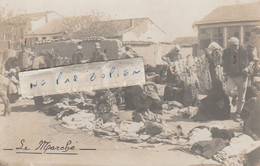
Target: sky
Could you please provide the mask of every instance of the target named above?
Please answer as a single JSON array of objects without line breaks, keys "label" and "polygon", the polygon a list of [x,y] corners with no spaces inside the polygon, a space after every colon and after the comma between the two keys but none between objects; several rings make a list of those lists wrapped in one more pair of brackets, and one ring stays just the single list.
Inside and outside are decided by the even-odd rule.
[{"label": "sky", "polygon": [[4,0],[7,10],[11,11],[16,10],[26,11],[27,13],[40,12],[48,10],[54,10],[64,16],[74,16],[90,14],[92,10],[103,12],[107,16],[113,19],[134,18],[149,17],[156,24],[167,33],[167,41],[173,41],[176,37],[197,36],[197,30],[192,28],[192,24],[196,21],[198,21],[204,17],[216,8],[220,6],[256,2],[260,2],[260,0]]}]

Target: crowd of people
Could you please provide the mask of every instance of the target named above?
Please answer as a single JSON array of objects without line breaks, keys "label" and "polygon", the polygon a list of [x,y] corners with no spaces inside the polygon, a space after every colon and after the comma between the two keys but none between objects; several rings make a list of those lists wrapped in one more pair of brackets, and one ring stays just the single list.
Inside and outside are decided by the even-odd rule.
[{"label": "crowd of people", "polygon": [[[159,97],[157,85],[149,80],[149,71],[153,71],[149,65],[146,66],[146,72],[147,84],[121,88],[101,90],[96,90],[97,106],[99,114],[107,114],[111,109],[114,115],[118,115],[118,110],[117,105],[124,103],[127,109],[135,109],[134,115],[150,111],[156,114],[162,114],[163,104],[165,102],[174,101],[176,105],[183,107],[195,106],[199,107],[198,113],[194,116],[194,120],[198,121],[219,120],[231,119],[231,104],[236,106],[235,121],[241,121],[241,117],[245,121],[244,130],[250,133],[250,129],[246,125],[251,112],[256,101],[257,91],[260,87],[258,81],[260,74],[260,67],[257,56],[253,54],[254,46],[249,45],[245,48],[239,45],[239,40],[233,37],[228,40],[228,47],[224,49],[216,42],[212,42],[205,51],[205,55],[198,57],[194,57],[190,55],[184,56],[180,54],[181,46],[175,45],[171,51],[161,58],[166,63],[159,73],[160,80],[164,80],[165,85],[163,98]],[[90,60],[82,53],[82,46],[79,44],[70,58],[59,56],[53,49],[33,52],[27,49],[23,46],[17,58],[9,58],[5,64],[6,73],[1,80],[7,80],[2,82],[0,93],[5,105],[5,114],[11,113],[9,102],[15,102],[19,97],[19,83],[18,72],[23,71],[46,68],[65,65],[92,62],[108,61],[108,57],[101,47],[99,42],[94,45],[95,49]],[[120,59],[136,58],[140,56],[131,47],[127,45],[124,52],[121,54]],[[44,96],[38,96],[34,98],[36,107],[41,108],[44,104]],[[200,101],[199,98],[200,92],[207,96]],[[106,116],[106,121],[109,121],[109,116]],[[100,100],[101,97],[107,100]],[[232,96],[232,101],[229,100]]]},{"label": "crowd of people", "polygon": [[[207,68],[203,68],[203,72],[208,74],[211,78],[205,77],[201,77],[198,81],[198,76],[202,74],[202,71],[196,68],[196,63],[200,65],[199,61],[195,59],[195,64],[190,65],[188,59],[182,70],[177,66],[183,57],[179,54],[180,48],[179,46],[174,47],[169,53],[161,58],[168,63],[166,85],[164,93],[164,100],[172,100],[177,101],[184,105],[184,106],[195,105],[198,100],[198,93],[200,88],[201,82],[206,81],[211,83],[206,88],[207,90],[206,97],[201,100],[197,106],[199,106],[199,110],[194,119],[199,121],[220,120],[230,119],[231,105],[236,106],[236,110],[234,118],[235,121],[244,121],[244,129],[248,133],[252,133],[247,125],[249,115],[254,116],[254,111],[258,111],[254,107],[259,87],[259,65],[258,66],[259,59],[253,52],[255,47],[251,45],[244,47],[239,45],[239,39],[233,37],[228,40],[228,47],[224,49],[217,43],[215,42],[210,43],[208,47],[205,51],[205,59],[208,63]],[[229,97],[233,98],[230,102]]]}]

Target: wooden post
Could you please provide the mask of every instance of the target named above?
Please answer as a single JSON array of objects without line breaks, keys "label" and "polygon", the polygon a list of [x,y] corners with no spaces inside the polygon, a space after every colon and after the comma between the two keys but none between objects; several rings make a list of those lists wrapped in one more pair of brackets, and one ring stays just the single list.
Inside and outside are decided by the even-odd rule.
[{"label": "wooden post", "polygon": [[244,43],[244,26],[240,26],[240,34],[239,32],[240,36],[240,40],[238,41],[240,41],[240,45],[243,45]]},{"label": "wooden post", "polygon": [[223,47],[226,48],[227,46],[227,27],[223,27]]}]

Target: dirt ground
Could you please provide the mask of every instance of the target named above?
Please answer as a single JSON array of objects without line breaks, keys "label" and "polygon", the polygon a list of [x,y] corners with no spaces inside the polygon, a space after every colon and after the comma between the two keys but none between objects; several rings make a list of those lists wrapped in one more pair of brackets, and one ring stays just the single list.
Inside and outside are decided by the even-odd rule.
[{"label": "dirt ground", "polygon": [[[48,116],[41,112],[35,109],[32,100],[25,101],[20,101],[12,104],[12,111],[11,116],[8,117],[0,116],[0,165],[21,166],[44,166],[48,165],[53,166],[63,165],[72,166],[81,165],[100,166],[104,165],[119,166],[154,165],[165,166],[169,165],[174,166],[221,165],[215,161],[205,159],[205,158],[177,150],[174,151],[175,145],[149,144],[137,144],[118,142],[115,140],[110,140],[103,138],[95,137],[94,135],[81,130],[73,130],[62,127],[56,119],[52,116]],[[174,128],[178,125],[182,126],[184,133],[188,133],[193,128],[200,125],[213,126],[218,126],[237,131],[241,131],[241,125],[231,120],[221,121],[214,121],[203,123],[191,122],[193,121],[180,119],[169,114],[164,114],[164,118],[167,122],[170,128]],[[61,146],[65,146],[70,139],[72,142],[70,146],[75,146],[75,150],[68,151],[72,155],[64,154],[44,154],[43,151],[36,151],[43,154],[30,154],[18,153],[21,152],[33,152],[38,147],[41,140],[50,141],[50,145]],[[131,111],[120,111],[120,119],[125,120],[131,119]],[[26,146],[31,150],[23,151],[16,148],[21,146],[21,139],[25,140],[23,148]],[[3,105],[1,104],[0,110],[3,111]],[[46,151],[49,152],[56,152],[54,151]],[[83,149],[90,149],[88,150],[81,150]]]}]

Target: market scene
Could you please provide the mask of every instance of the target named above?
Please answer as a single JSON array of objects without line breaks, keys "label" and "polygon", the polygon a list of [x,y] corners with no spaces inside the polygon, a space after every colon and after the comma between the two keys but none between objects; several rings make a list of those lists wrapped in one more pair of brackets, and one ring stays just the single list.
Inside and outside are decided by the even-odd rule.
[{"label": "market scene", "polygon": [[[197,36],[186,37],[176,37],[171,43],[163,39],[169,35],[150,18],[101,19],[99,14],[65,17],[53,10],[16,15],[6,19],[1,20],[0,33],[0,94],[1,99],[0,106],[0,166],[19,165],[164,165],[212,165],[255,166],[260,165],[260,56],[260,1],[256,2],[217,6],[198,21],[191,22],[190,26],[196,28]],[[21,92],[19,73],[65,66],[130,59],[142,58],[144,62],[145,83],[141,85],[127,86],[94,90],[88,90],[71,93],[59,93],[51,95],[23,96]],[[54,149],[45,150],[42,155],[32,154],[18,154],[24,150],[21,145],[28,145],[31,151],[36,150],[40,140],[52,142]],[[70,140],[76,149],[70,155],[48,156],[46,152],[58,152],[56,147],[65,144]]]}]

